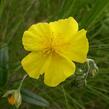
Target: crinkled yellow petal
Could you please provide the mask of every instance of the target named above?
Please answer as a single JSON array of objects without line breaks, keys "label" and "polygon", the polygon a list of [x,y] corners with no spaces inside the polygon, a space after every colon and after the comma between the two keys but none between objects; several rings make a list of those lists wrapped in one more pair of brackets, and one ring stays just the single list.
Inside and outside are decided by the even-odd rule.
[{"label": "crinkled yellow petal", "polygon": [[87,54],[89,49],[89,45],[86,35],[86,30],[83,29],[81,30],[74,35],[72,37],[67,44],[63,44],[63,46],[60,46],[59,51],[60,52],[67,57],[72,60],[76,62],[80,62],[81,63],[85,62],[87,58]]},{"label": "crinkled yellow petal", "polygon": [[44,42],[47,42],[47,39],[48,41],[51,35],[51,31],[49,27],[49,24],[47,23],[37,23],[39,24],[35,24],[31,26],[28,30],[24,32],[22,40],[24,47],[27,51],[37,51],[43,48],[44,46],[43,47]]},{"label": "crinkled yellow petal", "polygon": [[57,34],[61,36],[61,35],[67,38],[67,37],[71,36],[71,35],[76,33],[78,30],[78,24],[74,18],[72,17],[70,17],[66,19],[57,20],[59,21],[50,22],[49,24],[52,31],[54,35],[58,35]]},{"label": "crinkled yellow petal", "polygon": [[41,52],[31,52],[30,54],[25,57],[24,58],[21,62],[22,65],[24,70],[28,73],[29,76],[36,79],[39,78],[40,74],[43,74],[44,73],[44,69],[47,58],[48,57],[44,56]]},{"label": "crinkled yellow petal", "polygon": [[23,69],[27,72],[30,77],[38,79],[40,75],[41,74],[45,73],[44,76],[44,82],[49,86],[55,87],[56,86],[62,82],[70,76],[75,72],[75,65],[72,61],[78,62],[82,63],[86,61],[87,57],[88,49],[89,49],[89,45],[88,41],[86,37],[86,31],[83,29],[79,31],[78,30],[78,23],[71,17],[67,18],[69,19],[63,19],[49,23],[39,23],[31,26],[28,30],[24,32],[23,39],[22,39],[24,47],[27,51],[31,51],[31,53],[24,58],[21,63],[23,67]]},{"label": "crinkled yellow petal", "polygon": [[53,54],[51,57],[49,65],[47,69],[45,70],[44,79],[45,84],[49,86],[54,87],[61,83],[62,82],[66,79],[73,74],[74,74],[75,70],[75,64],[71,61],[62,56],[61,56],[57,54]]}]

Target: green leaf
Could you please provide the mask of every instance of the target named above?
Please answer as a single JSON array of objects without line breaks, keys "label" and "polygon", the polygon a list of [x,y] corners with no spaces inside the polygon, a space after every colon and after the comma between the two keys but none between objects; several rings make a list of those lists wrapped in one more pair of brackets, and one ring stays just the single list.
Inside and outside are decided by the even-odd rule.
[{"label": "green leaf", "polygon": [[36,94],[35,94],[32,92],[26,89],[22,89],[21,91],[22,97],[23,100],[28,103],[40,106],[44,107],[48,107],[49,105],[48,101],[43,98],[40,96]]},{"label": "green leaf", "polygon": [[93,28],[93,26],[96,22],[96,20],[101,18],[102,16],[102,14],[109,4],[109,0],[96,0],[94,4],[94,6],[89,12],[87,15],[88,16],[83,17],[83,19],[81,21],[81,26],[83,26],[84,28],[84,26],[88,29]]},{"label": "green leaf", "polygon": [[9,47],[5,46],[1,48],[0,49],[0,86],[4,86],[7,80],[8,68],[8,58],[9,60],[8,55],[8,48]]},{"label": "green leaf", "polygon": [[2,16],[2,12],[3,13],[5,6],[5,2],[7,1],[3,0],[0,0],[0,20]]}]

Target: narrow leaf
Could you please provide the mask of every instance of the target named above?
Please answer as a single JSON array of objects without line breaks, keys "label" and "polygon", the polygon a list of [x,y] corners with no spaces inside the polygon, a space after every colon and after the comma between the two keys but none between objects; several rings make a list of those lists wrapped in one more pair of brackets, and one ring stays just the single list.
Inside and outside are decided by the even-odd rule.
[{"label": "narrow leaf", "polygon": [[49,105],[48,101],[43,98],[40,96],[26,89],[22,89],[21,91],[22,97],[23,100],[28,103],[40,106],[44,107],[48,107]]},{"label": "narrow leaf", "polygon": [[8,68],[8,47],[6,46],[1,48],[0,49],[0,86],[4,86],[7,80]]},{"label": "narrow leaf", "polygon": [[94,4],[94,6],[89,12],[88,14],[87,12],[87,16],[83,17],[82,21],[81,22],[81,26],[86,26],[87,29],[93,28],[92,27],[95,23],[98,18],[102,17],[102,15],[101,15],[109,4],[109,1],[107,0],[96,0]]}]

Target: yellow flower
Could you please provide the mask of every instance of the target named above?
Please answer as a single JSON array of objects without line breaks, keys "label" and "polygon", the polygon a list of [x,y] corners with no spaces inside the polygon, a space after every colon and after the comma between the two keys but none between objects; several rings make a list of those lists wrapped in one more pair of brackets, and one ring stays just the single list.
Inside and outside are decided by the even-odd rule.
[{"label": "yellow flower", "polygon": [[89,47],[88,41],[86,37],[86,30],[83,29],[79,31],[78,28],[78,24],[75,20],[74,18],[70,17],[67,19],[63,19],[56,21],[48,23],[40,23],[32,25],[28,30],[24,32],[23,39],[22,39],[25,50],[30,51],[32,52],[24,58],[21,63],[24,69],[28,74],[29,76],[33,78],[38,79],[40,75],[44,74],[44,80],[45,84],[49,86],[54,87],[61,83],[62,82],[70,76],[74,74],[75,70],[75,65],[72,61],[76,62],[83,63],[86,61]]}]

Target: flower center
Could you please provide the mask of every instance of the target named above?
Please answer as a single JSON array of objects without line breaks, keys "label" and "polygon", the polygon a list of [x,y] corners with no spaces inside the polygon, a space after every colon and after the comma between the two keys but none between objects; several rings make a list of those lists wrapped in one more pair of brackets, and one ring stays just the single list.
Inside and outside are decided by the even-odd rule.
[{"label": "flower center", "polygon": [[45,55],[53,54],[56,50],[54,40],[52,37],[50,40],[49,38],[49,40],[45,42],[43,52]]}]

